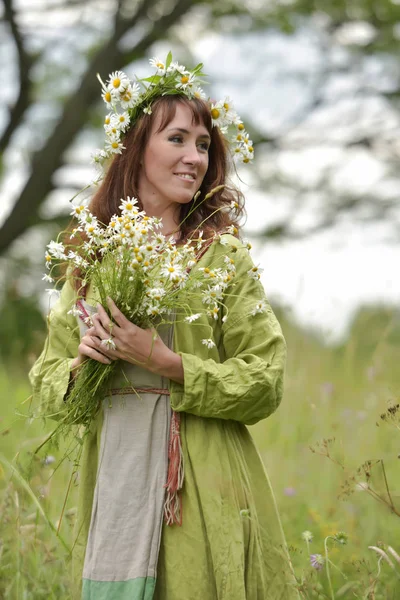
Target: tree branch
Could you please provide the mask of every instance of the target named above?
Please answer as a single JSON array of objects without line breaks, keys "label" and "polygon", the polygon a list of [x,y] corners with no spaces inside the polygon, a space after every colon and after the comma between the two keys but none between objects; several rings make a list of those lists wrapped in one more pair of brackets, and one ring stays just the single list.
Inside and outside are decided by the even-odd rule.
[{"label": "tree branch", "polygon": [[5,12],[5,19],[9,24],[12,35],[17,49],[18,57],[18,62],[20,81],[19,95],[14,105],[11,109],[8,124],[0,140],[0,157],[7,147],[10,140],[14,132],[20,124],[22,118],[30,103],[30,92],[32,85],[30,78],[30,72],[35,60],[25,50],[23,39],[15,18],[15,12],[12,0],[3,0]]},{"label": "tree branch", "polygon": [[117,47],[121,37],[139,21],[148,11],[149,1],[143,0],[134,16],[128,19],[116,19],[116,27],[109,41],[99,50],[90,63],[81,81],[78,93],[74,92],[65,103],[63,114],[43,148],[33,155],[31,163],[31,173],[10,214],[0,229],[0,254],[4,252],[15,239],[35,223],[37,211],[49,192],[53,190],[52,175],[61,165],[64,152],[85,124],[88,110],[99,99],[99,87],[95,75],[98,72],[108,73],[143,55],[150,45],[162,36],[184,14],[192,7],[192,0],[178,0],[172,11],[155,22],[150,30],[135,46],[130,52],[124,52]]}]

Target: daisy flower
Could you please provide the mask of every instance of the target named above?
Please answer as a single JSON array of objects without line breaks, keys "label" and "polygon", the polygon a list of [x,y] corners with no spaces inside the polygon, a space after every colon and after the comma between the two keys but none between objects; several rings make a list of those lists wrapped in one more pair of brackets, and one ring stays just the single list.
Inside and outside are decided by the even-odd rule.
[{"label": "daisy flower", "polygon": [[50,283],[54,282],[54,280],[50,275],[46,274],[44,274],[42,278],[42,280],[43,280]]},{"label": "daisy flower", "polygon": [[209,349],[210,349],[216,346],[214,342],[212,339],[202,339],[201,342]]},{"label": "daisy flower", "polygon": [[[125,132],[127,128],[128,128],[130,123],[130,119],[129,115],[127,111],[122,112],[124,113],[117,113],[112,115],[110,119],[110,122],[109,127],[115,128],[117,130]],[[107,125],[104,126],[107,127]]]},{"label": "daisy flower", "polygon": [[267,307],[264,301],[259,301],[251,312],[251,315],[254,316],[257,314],[261,314],[261,313],[265,312],[265,311]]},{"label": "daisy flower", "polygon": [[162,267],[161,271],[161,275],[167,277],[172,281],[176,281],[176,280],[181,278],[183,273],[182,266],[170,262],[168,263]]},{"label": "daisy flower", "polygon": [[205,100],[207,99],[207,95],[206,94],[201,87],[195,84],[194,85],[192,90],[192,94],[194,98]]},{"label": "daisy flower", "polygon": [[64,259],[66,258],[64,245],[60,242],[59,243],[52,240],[47,246],[49,254],[53,256],[54,258],[59,259]]},{"label": "daisy flower", "polygon": [[81,310],[80,310],[75,306],[74,305],[67,313],[67,314],[71,314],[72,316],[76,316],[80,317],[83,314]]},{"label": "daisy flower", "polygon": [[115,154],[121,154],[123,149],[125,149],[125,148],[122,143],[118,138],[109,138],[106,142],[105,146],[107,151],[108,151]]},{"label": "daisy flower", "polygon": [[183,91],[188,91],[188,87],[190,89],[195,81],[195,76],[189,72],[185,71],[178,76],[177,80],[176,89],[180,89]]},{"label": "daisy flower", "polygon": [[150,67],[151,66],[157,69],[157,75],[165,75],[166,71],[166,69],[165,65],[159,58],[155,57],[149,60]]},{"label": "daisy flower", "polygon": [[257,266],[254,266],[247,272],[250,277],[255,280],[259,280],[264,269],[261,268]]},{"label": "daisy flower", "polygon": [[108,109],[112,109],[114,100],[113,96],[110,90],[103,86],[101,95]]},{"label": "daisy flower", "polygon": [[113,94],[120,93],[124,91],[128,87],[129,83],[129,79],[125,73],[121,71],[114,71],[110,76],[108,82],[107,89]]},{"label": "daisy flower", "polygon": [[123,215],[127,215],[130,216],[133,214],[137,214],[137,210],[136,208],[138,204],[138,202],[136,198],[132,197],[132,198],[128,196],[126,200],[121,199],[121,205],[118,207],[120,208]]},{"label": "daisy flower", "polygon": [[226,124],[226,113],[221,100],[219,102],[211,104],[211,108],[212,126],[217,126],[222,129]]},{"label": "daisy flower", "polygon": [[185,317],[185,321],[189,323],[191,323],[198,319],[201,315],[200,313],[196,313]]},{"label": "daisy flower", "polygon": [[126,88],[120,95],[120,104],[123,110],[127,110],[133,108],[137,102],[138,98],[140,94],[140,86],[136,83],[130,83]]}]

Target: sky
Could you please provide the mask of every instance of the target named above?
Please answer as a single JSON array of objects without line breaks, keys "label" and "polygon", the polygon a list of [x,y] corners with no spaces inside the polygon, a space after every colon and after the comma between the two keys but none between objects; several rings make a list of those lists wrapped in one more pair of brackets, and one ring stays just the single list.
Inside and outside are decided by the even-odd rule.
[{"label": "sky", "polygon": [[[279,153],[259,168],[272,169],[310,188],[309,201],[306,206],[296,204],[292,198],[260,188],[252,170],[240,170],[242,188],[245,193],[248,217],[244,234],[253,242],[253,258],[264,268],[263,281],[268,296],[272,302],[283,304],[300,323],[314,328],[329,341],[339,341],[346,333],[352,318],[360,305],[378,303],[398,305],[400,298],[400,280],[395,275],[394,265],[399,264],[400,247],[394,238],[390,222],[383,225],[369,225],[346,216],[331,230],[297,240],[259,242],[257,235],[263,227],[277,223],[289,214],[293,223],[299,227],[317,222],[321,203],[318,193],[318,184],[328,173],[333,193],[339,193],[351,187],[360,194],[374,193],[376,197],[398,194],[400,190],[399,182],[386,177],[384,162],[359,148],[344,152],[340,143],[347,137],[375,131],[377,127],[390,138],[399,130],[398,116],[382,105],[382,99],[371,93],[364,98],[362,109],[356,103],[354,93],[365,81],[375,79],[376,86],[390,86],[386,73],[368,58],[356,72],[339,75],[324,82],[323,94],[329,95],[329,101],[300,124],[296,124],[296,116],[311,100],[327,57],[320,51],[318,31],[302,30],[290,37],[275,33],[258,33],[242,38],[240,45],[235,38],[210,33],[197,36],[196,25],[193,21],[191,27],[185,29],[187,36],[197,40],[191,47],[195,59],[203,62],[216,98],[230,96],[244,121],[251,116],[263,134],[285,133]],[[24,162],[17,148],[7,159],[14,167],[0,190],[0,221],[4,218],[23,181]],[[90,151],[96,147],[96,140],[89,138],[79,141],[79,162],[90,162]],[[67,191],[54,194],[51,199],[52,210],[67,206],[69,196]],[[346,61],[345,50],[339,46],[330,50],[328,58],[333,65]],[[170,48],[164,44],[155,44],[153,53],[163,58]],[[74,175],[67,169],[59,176],[65,186]],[[396,223],[400,214],[394,215]],[[250,56],[252,68],[248,68]]]}]

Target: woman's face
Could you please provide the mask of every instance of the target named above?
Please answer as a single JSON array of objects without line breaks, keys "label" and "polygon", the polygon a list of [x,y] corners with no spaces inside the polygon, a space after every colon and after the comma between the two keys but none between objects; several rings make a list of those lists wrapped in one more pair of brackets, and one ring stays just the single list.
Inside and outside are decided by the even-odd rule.
[{"label": "woman's face", "polygon": [[145,150],[138,185],[139,196],[146,211],[153,210],[155,215],[172,205],[178,205],[190,202],[200,187],[208,167],[208,150],[210,143],[210,136],[206,128],[203,124],[194,125],[192,112],[189,107],[177,102],[175,116],[162,131],[158,131],[162,115],[160,110],[154,121],[150,137]]}]

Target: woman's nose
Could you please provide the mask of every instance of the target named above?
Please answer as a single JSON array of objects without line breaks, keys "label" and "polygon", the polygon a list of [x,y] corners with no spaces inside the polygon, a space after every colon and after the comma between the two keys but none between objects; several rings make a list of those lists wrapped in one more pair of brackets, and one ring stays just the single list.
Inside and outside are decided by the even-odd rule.
[{"label": "woman's nose", "polygon": [[183,157],[183,162],[184,162],[192,164],[199,164],[201,161],[201,157],[199,152],[197,146],[187,146]]}]

